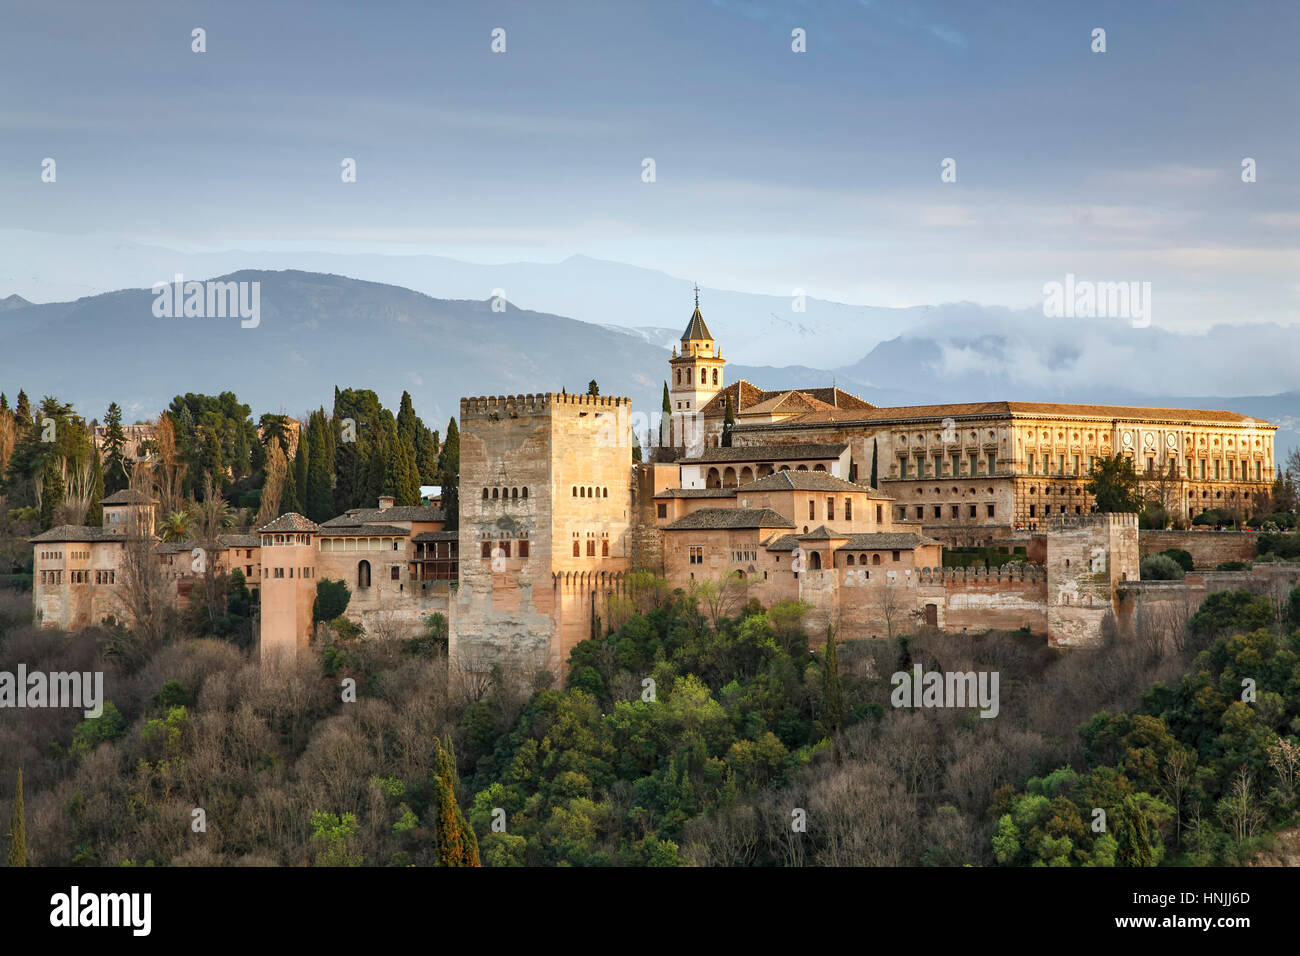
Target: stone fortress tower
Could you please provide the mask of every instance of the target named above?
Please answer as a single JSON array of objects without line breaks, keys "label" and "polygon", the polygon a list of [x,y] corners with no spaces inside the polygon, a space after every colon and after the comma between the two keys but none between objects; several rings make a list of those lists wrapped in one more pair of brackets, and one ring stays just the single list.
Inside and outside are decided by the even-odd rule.
[{"label": "stone fortress tower", "polygon": [[478,672],[496,662],[524,673],[542,667],[560,675],[572,647],[592,634],[593,618],[629,569],[632,470],[629,398],[550,393],[461,399],[459,589],[451,608],[451,659],[457,666]]},{"label": "stone fortress tower", "polygon": [[680,354],[675,347],[670,362],[671,446],[691,448],[703,439],[703,421],[698,412],[724,387],[724,361],[699,309],[699,286],[695,290],[695,309],[682,336]]},{"label": "stone fortress tower", "polygon": [[299,514],[285,514],[259,529],[263,575],[261,583],[261,658],[264,662],[274,658],[289,664],[309,651],[312,629],[312,619],[315,596],[316,558],[313,535],[320,530],[319,526]]},{"label": "stone fortress tower", "polygon": [[1085,515],[1059,515],[1049,519],[1046,537],[1047,590],[1046,597],[1048,643],[1055,647],[1095,646],[1101,642],[1101,625],[1108,612],[1117,611],[1116,590],[1122,582],[1140,580],[1137,514],[1096,513]]}]

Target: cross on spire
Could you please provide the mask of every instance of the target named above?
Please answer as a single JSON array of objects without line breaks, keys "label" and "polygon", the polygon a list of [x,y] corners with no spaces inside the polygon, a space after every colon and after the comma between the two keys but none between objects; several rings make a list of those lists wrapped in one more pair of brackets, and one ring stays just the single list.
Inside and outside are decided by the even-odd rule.
[{"label": "cross on spire", "polygon": [[694,286],[695,302],[695,306],[698,310],[699,302],[699,287],[697,282]]}]

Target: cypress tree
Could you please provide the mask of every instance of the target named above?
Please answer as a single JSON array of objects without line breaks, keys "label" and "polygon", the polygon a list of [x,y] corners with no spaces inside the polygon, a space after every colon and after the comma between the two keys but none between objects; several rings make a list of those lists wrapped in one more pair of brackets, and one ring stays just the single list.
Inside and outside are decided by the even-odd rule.
[{"label": "cypress tree", "polygon": [[[299,498],[296,477],[296,458],[294,462],[288,463],[285,470],[284,483],[282,490],[279,511],[281,515],[289,513],[302,513],[303,506]],[[298,457],[302,457],[303,453],[300,442]]]},{"label": "cypress tree", "polygon": [[402,477],[396,503],[407,506],[418,506],[420,502],[420,483],[415,450],[407,440],[399,438],[397,443],[403,460],[402,467]]},{"label": "cypress tree", "polygon": [[308,507],[307,499],[308,485],[308,476],[311,450],[305,430],[300,427],[296,452],[293,462],[295,498],[299,506],[296,510],[300,513],[306,515]]},{"label": "cypress tree", "polygon": [[843,690],[838,668],[837,645],[833,627],[828,626],[823,673],[823,724],[833,735],[842,728],[844,720],[845,702]]},{"label": "cypress tree", "polygon": [[588,395],[599,396],[600,392],[597,380],[593,379],[589,381],[587,392]]},{"label": "cypress tree", "polygon": [[454,417],[449,420],[445,438],[439,458],[439,483],[441,487],[442,507],[446,517],[446,528],[451,531],[458,527],[459,431]]},{"label": "cypress tree", "polygon": [[416,469],[418,473],[418,482],[422,485],[436,485],[438,478],[438,433],[421,425],[416,451]]},{"label": "cypress tree", "polygon": [[29,398],[21,388],[17,396],[15,409],[16,421],[16,427],[20,436],[27,430],[31,428],[33,421]]},{"label": "cypress tree", "polygon": [[47,455],[44,464],[42,497],[40,515],[40,526],[43,531],[53,527],[56,511],[63,502],[65,495],[65,489],[59,460],[53,455]]},{"label": "cypress tree", "polygon": [[725,406],[724,419],[722,428],[721,447],[732,447],[732,442],[731,433],[735,421],[730,396],[728,395],[725,401]]},{"label": "cypress tree", "polygon": [[13,807],[9,834],[10,840],[8,854],[8,867],[27,867],[27,854],[25,830],[25,813],[22,770],[18,769],[17,786]]},{"label": "cypress tree", "polygon": [[457,801],[455,792],[457,777],[451,753],[435,737],[434,744],[434,772],[435,820],[434,830],[436,843],[437,865],[452,867],[480,867],[476,834],[469,826]]},{"label": "cypress tree", "polygon": [[878,488],[878,445],[877,440],[873,438],[873,447],[871,468],[870,481],[871,488]]},{"label": "cypress tree", "polygon": [[304,498],[307,517],[316,522],[321,522],[330,518],[333,505],[333,494],[331,486],[331,474],[327,463],[326,426],[322,413],[313,412],[309,419],[307,439],[308,444],[306,490]]},{"label": "cypress tree", "polygon": [[671,419],[672,411],[669,388],[665,379],[663,386],[659,443],[661,447],[671,446]]}]

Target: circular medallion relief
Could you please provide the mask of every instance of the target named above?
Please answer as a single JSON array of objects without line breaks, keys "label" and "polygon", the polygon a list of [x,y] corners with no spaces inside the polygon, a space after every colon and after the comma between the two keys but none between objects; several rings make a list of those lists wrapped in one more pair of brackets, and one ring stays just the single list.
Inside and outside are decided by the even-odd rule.
[{"label": "circular medallion relief", "polygon": [[1172,432],[1166,435],[1166,444],[1168,448],[1173,449],[1177,446],[1177,441],[1176,437]]},{"label": "circular medallion relief", "polygon": [[1133,443],[1133,433],[1125,431],[1122,436],[1122,444],[1127,447],[1131,447]]}]

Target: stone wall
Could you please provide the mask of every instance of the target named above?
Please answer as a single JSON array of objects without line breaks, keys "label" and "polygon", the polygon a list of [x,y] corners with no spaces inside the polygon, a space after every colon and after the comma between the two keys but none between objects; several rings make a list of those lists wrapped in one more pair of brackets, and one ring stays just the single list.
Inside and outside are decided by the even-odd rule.
[{"label": "stone wall", "polygon": [[1231,561],[1253,561],[1257,556],[1258,532],[1212,531],[1142,531],[1138,534],[1141,558],[1172,548],[1186,550],[1191,554],[1196,569],[1212,569],[1222,562]]}]

